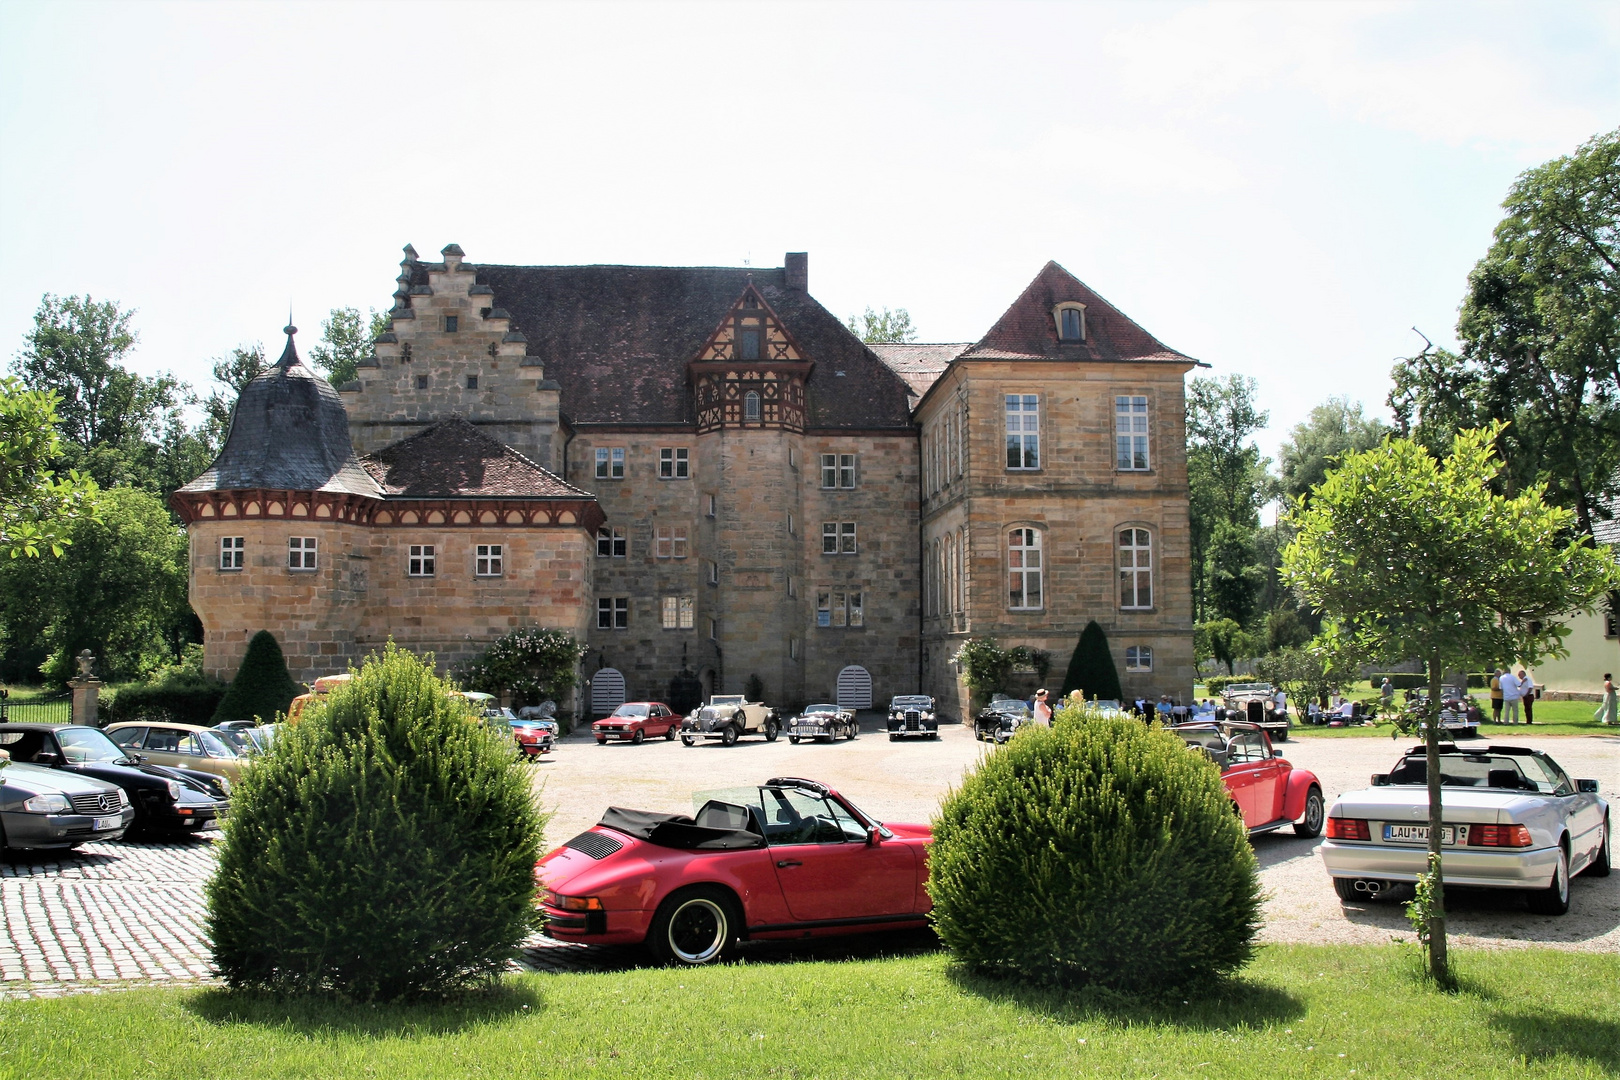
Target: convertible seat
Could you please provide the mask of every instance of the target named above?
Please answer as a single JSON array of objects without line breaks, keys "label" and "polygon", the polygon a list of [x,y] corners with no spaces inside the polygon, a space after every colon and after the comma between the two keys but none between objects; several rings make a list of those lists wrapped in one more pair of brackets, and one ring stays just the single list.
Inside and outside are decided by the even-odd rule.
[{"label": "convertible seat", "polygon": [[756,831],[696,823],[691,816],[650,812],[610,806],[598,824],[656,845],[681,850],[740,850],[765,847],[765,837]]}]

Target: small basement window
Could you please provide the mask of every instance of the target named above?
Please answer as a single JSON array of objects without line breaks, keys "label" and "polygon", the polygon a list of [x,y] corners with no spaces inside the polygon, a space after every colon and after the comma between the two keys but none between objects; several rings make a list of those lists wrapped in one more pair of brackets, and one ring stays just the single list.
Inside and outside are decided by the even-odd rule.
[{"label": "small basement window", "polygon": [[470,390],[474,390],[478,389],[479,381],[479,377],[476,375],[468,375],[466,378],[466,388]]},{"label": "small basement window", "polygon": [[443,317],[444,332],[457,332],[459,320],[457,315],[447,315]]}]

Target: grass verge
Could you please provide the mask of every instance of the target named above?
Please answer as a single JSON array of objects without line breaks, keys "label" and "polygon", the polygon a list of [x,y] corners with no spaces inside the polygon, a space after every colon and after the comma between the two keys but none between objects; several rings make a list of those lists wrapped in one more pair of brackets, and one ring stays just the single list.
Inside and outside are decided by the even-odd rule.
[{"label": "grass verge", "polygon": [[[1534,736],[1571,735],[1620,735],[1620,728],[1600,726],[1592,717],[1596,703],[1573,701],[1539,701],[1534,706],[1535,723],[1531,725],[1507,725],[1490,722],[1488,699],[1480,696],[1479,700],[1486,711],[1486,718],[1479,728],[1482,738],[1500,742],[1509,742],[1513,739]],[[1373,727],[1333,728],[1295,723],[1289,737],[1309,738],[1314,737],[1339,738],[1377,737],[1389,738],[1394,729],[1391,723],[1381,723]]]},{"label": "grass verge", "polygon": [[123,1078],[382,1076],[395,1080],[423,1077],[767,1077],[1114,1076],[1407,1078],[1416,1076],[1597,1078],[1620,1072],[1620,958],[1540,949],[1461,953],[1461,991],[1440,994],[1420,979],[1415,951],[1398,947],[1267,946],[1242,975],[1204,997],[1155,1003],[1040,991],[963,974],[941,952],[859,961],[744,964],[700,971],[644,969],[623,972],[510,977],[496,989],[452,1004],[368,1007],[307,1000],[284,1001],[217,990],[146,990],[0,1004],[0,1076]]}]

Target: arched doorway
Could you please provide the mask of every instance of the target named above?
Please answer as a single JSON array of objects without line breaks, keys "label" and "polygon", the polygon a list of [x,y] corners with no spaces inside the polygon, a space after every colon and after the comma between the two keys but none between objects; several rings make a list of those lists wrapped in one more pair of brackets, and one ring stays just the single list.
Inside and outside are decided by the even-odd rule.
[{"label": "arched doorway", "polygon": [[600,716],[609,714],[626,701],[626,684],[623,674],[615,668],[601,668],[592,675],[590,710],[592,716]]},{"label": "arched doorway", "polygon": [[840,670],[837,681],[837,703],[840,708],[851,709],[872,709],[872,681],[869,672],[861,666],[852,665]]}]

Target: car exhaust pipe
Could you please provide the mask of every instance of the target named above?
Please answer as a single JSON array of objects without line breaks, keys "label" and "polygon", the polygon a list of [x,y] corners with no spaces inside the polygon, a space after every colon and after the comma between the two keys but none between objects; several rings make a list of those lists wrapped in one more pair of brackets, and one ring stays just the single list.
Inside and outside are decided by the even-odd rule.
[{"label": "car exhaust pipe", "polygon": [[1372,880],[1357,880],[1354,884],[1355,891],[1365,893],[1375,898],[1382,891],[1383,885],[1382,881]]}]

